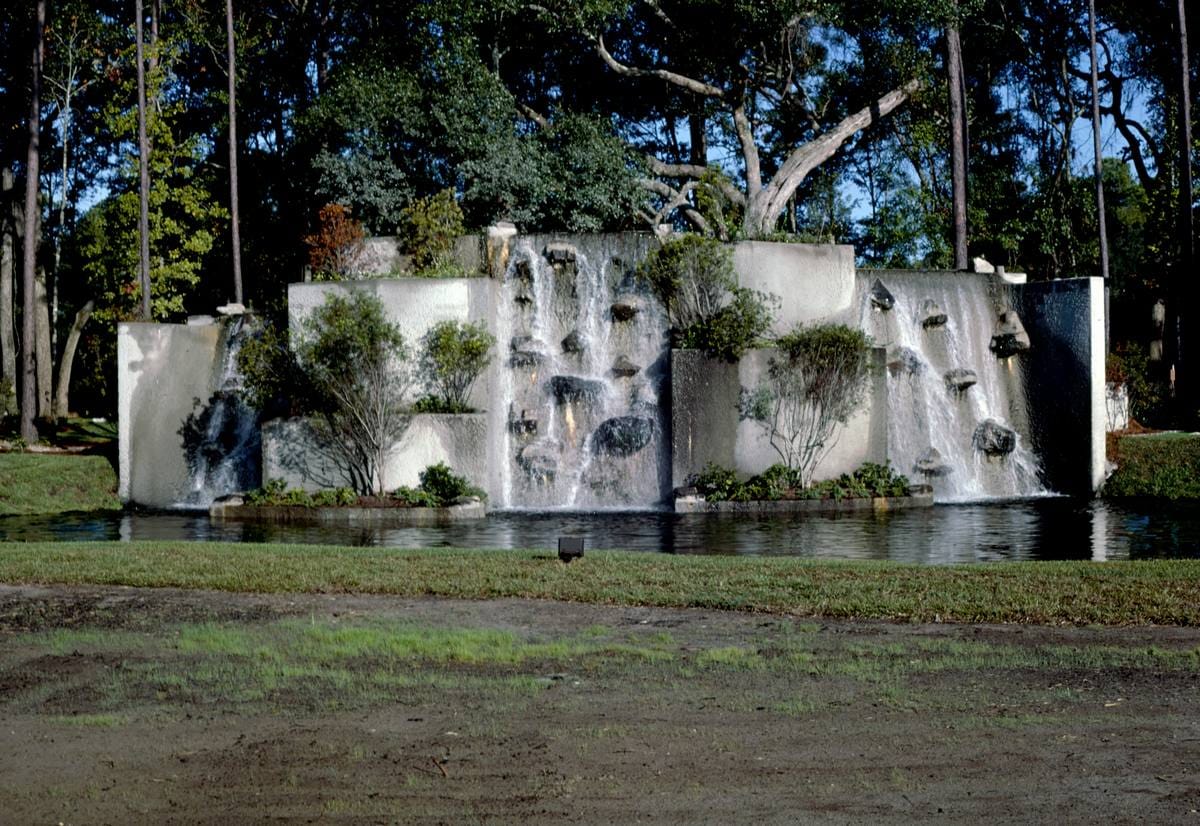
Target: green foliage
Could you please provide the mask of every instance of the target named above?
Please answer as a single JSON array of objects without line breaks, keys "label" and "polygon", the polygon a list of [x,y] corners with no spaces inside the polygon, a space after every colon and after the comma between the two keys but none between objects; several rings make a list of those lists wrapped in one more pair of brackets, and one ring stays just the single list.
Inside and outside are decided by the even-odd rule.
[{"label": "green foliage", "polygon": [[325,489],[310,493],[300,489],[289,489],[283,479],[271,479],[261,489],[249,492],[246,496],[246,503],[256,506],[315,507],[343,507],[356,505],[359,497],[352,489],[344,487]]},{"label": "green foliage", "polygon": [[1148,497],[1171,499],[1200,499],[1200,436],[1193,434],[1170,433],[1166,434],[1123,436],[1117,442],[1117,469],[1105,484],[1104,495],[1111,498]]},{"label": "green foliage", "polygon": [[1125,384],[1130,400],[1130,414],[1137,423],[1149,426],[1160,426],[1166,423],[1171,413],[1168,409],[1169,391],[1168,382],[1164,376],[1155,376],[1155,365],[1151,363],[1144,348],[1137,344],[1127,342],[1118,345],[1106,358],[1106,381]]},{"label": "green foliage", "polygon": [[787,466],[808,483],[817,465],[832,446],[837,425],[845,422],[860,402],[865,390],[869,364],[869,341],[862,331],[840,324],[827,324],[808,327],[799,327],[777,339],[776,344],[782,357],[772,357],[769,363],[767,383],[751,393],[752,403],[747,403],[745,395],[740,406],[742,415],[761,424],[771,444]]},{"label": "green foliage", "polygon": [[734,362],[767,333],[773,320],[770,296],[738,286],[732,263],[732,248],[716,239],[697,235],[684,235],[668,241],[639,263],[636,275],[666,307],[676,345],[686,349],[701,349],[713,357]]},{"label": "green foliage", "polygon": [[452,190],[445,189],[435,195],[415,200],[401,211],[401,237],[405,251],[411,256],[417,275],[432,271],[445,271],[452,262],[451,256],[456,238],[464,233],[463,213],[456,200]]},{"label": "green foliage", "polygon": [[460,497],[468,496],[482,499],[486,498],[484,492],[473,485],[463,477],[456,475],[445,463],[439,462],[426,468],[419,474],[420,488],[431,496],[441,505],[447,505],[451,504]]},{"label": "green foliage", "polygon": [[692,479],[692,483],[708,501],[777,501],[785,499],[829,499],[895,497],[909,496],[911,488],[907,478],[895,473],[888,464],[865,463],[852,474],[843,474],[837,478],[806,486],[801,474],[783,464],[775,464],[762,473],[742,482],[734,471],[709,463],[702,472]]},{"label": "green foliage", "polygon": [[[468,401],[474,382],[490,362],[495,339],[487,330],[483,323],[463,323],[456,321],[443,321],[435,325],[423,336],[420,369],[422,379],[434,401],[420,400],[426,409],[417,412],[470,412]],[[441,406],[439,410],[427,409],[434,404]]]},{"label": "green foliage", "polygon": [[285,414],[300,415],[313,411],[315,402],[307,373],[301,367],[288,345],[287,336],[272,325],[267,325],[243,343],[237,354],[237,364],[244,381],[243,397],[248,404],[267,418]]}]

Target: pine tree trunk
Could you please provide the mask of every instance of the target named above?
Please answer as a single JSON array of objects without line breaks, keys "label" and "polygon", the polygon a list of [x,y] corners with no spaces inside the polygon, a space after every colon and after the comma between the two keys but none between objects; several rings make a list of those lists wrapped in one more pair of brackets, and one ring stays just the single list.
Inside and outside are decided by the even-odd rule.
[{"label": "pine tree trunk", "polygon": [[34,422],[36,407],[36,376],[34,346],[36,336],[35,323],[35,294],[40,145],[40,100],[44,35],[46,16],[46,0],[38,0],[36,8],[36,28],[32,53],[31,74],[31,101],[28,128],[28,144],[26,168],[22,281],[22,370],[20,420],[20,436],[30,445],[38,440],[38,435]]},{"label": "pine tree trunk", "polygon": [[69,399],[69,389],[74,358],[82,331],[94,309],[94,302],[90,300],[77,313],[74,322],[66,340],[60,360],[56,388],[54,413],[55,417],[66,417],[70,412]]},{"label": "pine tree trunk", "polygon": [[235,301],[239,304],[243,303],[243,293],[240,240],[238,188],[238,151],[236,105],[236,65],[233,6],[232,0],[226,0],[228,68],[228,93],[230,196],[232,261],[235,296]]},{"label": "pine tree trunk", "polygon": [[[15,262],[16,205],[12,200],[14,196],[14,178],[11,168],[5,167],[0,173],[0,250],[0,383],[8,385],[15,398],[17,384],[17,364],[16,357],[14,288]],[[15,406],[9,407],[8,397],[0,402],[0,416],[16,412]]]},{"label": "pine tree trunk", "polygon": [[948,82],[950,107],[952,196],[954,269],[965,270],[969,267],[967,224],[967,163],[965,91],[963,75],[960,37],[957,28],[949,28],[946,33]]},{"label": "pine tree trunk", "polygon": [[151,321],[151,292],[149,250],[149,220],[148,213],[149,191],[149,147],[146,128],[146,107],[145,68],[143,48],[143,21],[144,13],[142,0],[136,0],[136,43],[138,110],[139,186],[139,204],[140,208],[139,223],[140,255],[141,317],[143,321]]},{"label": "pine tree trunk", "polygon": [[34,348],[36,365],[37,409],[37,418],[51,418],[53,393],[52,385],[53,367],[53,355],[51,341],[49,297],[45,267],[37,267],[35,275],[35,323],[36,339]]},{"label": "pine tree trunk", "polygon": [[1100,254],[1100,275],[1107,282],[1109,274],[1109,262],[1102,167],[1101,142],[1100,132],[1101,127],[1096,48],[1095,0],[1089,0],[1089,53],[1090,59],[1094,157],[1097,200],[1098,226]]}]

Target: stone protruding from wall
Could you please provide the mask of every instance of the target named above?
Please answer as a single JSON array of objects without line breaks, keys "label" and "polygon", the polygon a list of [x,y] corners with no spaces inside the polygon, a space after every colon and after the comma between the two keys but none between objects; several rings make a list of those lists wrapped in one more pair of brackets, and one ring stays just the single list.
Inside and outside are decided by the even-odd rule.
[{"label": "stone protruding from wall", "polygon": [[[487,415],[473,414],[415,414],[407,430],[391,451],[384,473],[384,488],[390,491],[402,485],[417,486],[420,472],[430,465],[442,462],[476,486],[487,489],[488,475]],[[263,480],[282,479],[290,487],[309,491],[350,486],[350,480],[335,452],[322,442],[311,423],[304,419],[277,419],[262,425]]]},{"label": "stone protruding from wall", "polygon": [[[771,446],[765,430],[757,421],[741,418],[739,412],[744,392],[751,393],[767,381],[769,359],[779,353],[773,350],[749,350],[736,365],[711,358],[697,350],[672,350],[671,355],[672,397],[672,485],[677,488],[685,486],[689,477],[711,463],[733,469],[745,476],[756,475],[782,459]],[[874,366],[862,407],[844,424],[835,430],[831,450],[817,466],[813,478],[818,481],[856,470],[864,462],[884,463],[887,453],[886,392],[882,349],[873,351]]]},{"label": "stone protruding from wall", "polygon": [[846,245],[789,244],[755,241],[745,241],[734,245],[734,265],[740,285],[774,295],[780,301],[774,327],[776,332],[786,332],[798,325],[827,321],[848,313],[853,306],[855,287],[854,247]]},{"label": "stone protruding from wall", "polygon": [[190,493],[191,477],[180,431],[198,401],[203,404],[219,389],[221,360],[226,327],[222,324],[176,325],[146,323],[123,323],[118,326],[117,355],[119,446],[119,494],[122,501],[152,508],[169,508],[185,501]]}]

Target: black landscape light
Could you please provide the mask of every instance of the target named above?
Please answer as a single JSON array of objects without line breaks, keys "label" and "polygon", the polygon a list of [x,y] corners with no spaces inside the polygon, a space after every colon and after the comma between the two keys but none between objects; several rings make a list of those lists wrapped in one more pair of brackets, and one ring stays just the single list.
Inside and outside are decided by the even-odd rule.
[{"label": "black landscape light", "polygon": [[560,537],[558,540],[558,556],[565,563],[569,563],[578,558],[581,558],[584,554],[584,539],[581,537]]}]

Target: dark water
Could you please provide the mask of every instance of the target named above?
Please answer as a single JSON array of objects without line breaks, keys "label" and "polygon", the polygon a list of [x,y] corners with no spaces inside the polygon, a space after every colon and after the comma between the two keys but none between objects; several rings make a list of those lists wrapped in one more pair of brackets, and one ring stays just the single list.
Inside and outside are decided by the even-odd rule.
[{"label": "dark water", "polygon": [[1165,557],[1200,557],[1200,507],[1168,504],[1120,505],[1105,502],[1060,498],[984,505],[948,505],[878,514],[803,515],[762,517],[687,515],[656,513],[496,513],[483,520],[442,527],[379,529],[316,528],[212,522],[206,515],[171,512],[0,518],[0,541],[71,540],[175,540],[321,543],[404,547],[553,548],[559,536],[585,536],[587,547],[699,554],[790,555],[803,557],[889,560],[930,564],[1010,560],[1131,559]]}]

